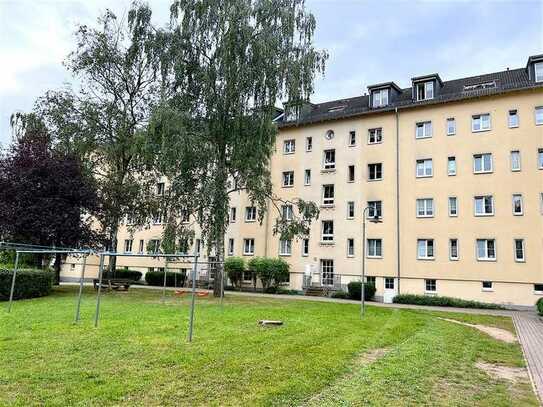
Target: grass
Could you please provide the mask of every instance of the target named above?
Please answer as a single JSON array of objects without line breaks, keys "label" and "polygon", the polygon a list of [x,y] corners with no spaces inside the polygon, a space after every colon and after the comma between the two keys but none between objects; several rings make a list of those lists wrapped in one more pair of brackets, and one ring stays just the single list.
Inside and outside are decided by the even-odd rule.
[{"label": "grass", "polygon": [[[103,297],[101,322],[98,330],[93,327],[94,293],[88,289],[83,297],[82,321],[78,326],[72,323],[75,304],[75,287],[56,288],[51,297],[15,302],[11,315],[0,309],[0,405],[296,405],[477,405],[486,406],[537,405],[537,401],[527,381],[514,384],[492,378],[473,365],[479,360],[510,366],[524,366],[519,345],[502,343],[474,329],[438,319],[441,313],[369,307],[364,320],[360,322],[358,305],[349,304],[227,296],[222,311],[214,299],[198,299],[194,343],[187,344],[188,298],[180,299],[168,296],[165,303],[161,303],[160,292],[134,288],[126,293],[108,293]],[[502,317],[479,316],[446,313],[447,317],[513,330],[511,319]],[[359,356],[376,348],[389,351],[381,358],[369,363]],[[260,319],[282,319],[286,324],[278,328],[260,328],[256,322]]]}]

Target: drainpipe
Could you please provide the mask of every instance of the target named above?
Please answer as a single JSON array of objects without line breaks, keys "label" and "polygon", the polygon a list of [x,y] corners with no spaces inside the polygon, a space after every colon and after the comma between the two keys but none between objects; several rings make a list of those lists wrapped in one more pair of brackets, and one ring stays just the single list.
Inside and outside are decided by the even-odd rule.
[{"label": "drainpipe", "polygon": [[395,108],[396,128],[396,218],[397,216],[396,225],[397,254],[397,290],[398,296],[400,293],[401,261],[400,254],[401,256],[400,243],[400,182],[399,178],[400,174],[400,153],[399,146],[400,148],[399,133],[399,112],[397,107]]}]

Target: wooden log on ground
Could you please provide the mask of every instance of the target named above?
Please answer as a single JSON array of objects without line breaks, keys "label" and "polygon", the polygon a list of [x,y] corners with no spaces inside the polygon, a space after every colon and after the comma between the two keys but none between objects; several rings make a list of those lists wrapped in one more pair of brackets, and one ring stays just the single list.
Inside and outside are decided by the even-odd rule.
[{"label": "wooden log on ground", "polygon": [[261,320],[257,323],[262,326],[279,326],[283,325],[283,321],[273,320]]}]

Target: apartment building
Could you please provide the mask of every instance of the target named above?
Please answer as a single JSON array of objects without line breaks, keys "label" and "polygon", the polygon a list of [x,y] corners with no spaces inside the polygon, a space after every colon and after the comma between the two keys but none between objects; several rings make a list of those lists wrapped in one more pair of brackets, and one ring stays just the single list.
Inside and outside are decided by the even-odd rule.
[{"label": "apartment building", "polygon": [[[308,238],[285,242],[271,232],[277,216],[296,216],[294,207],[281,208],[282,214],[269,210],[261,225],[253,207],[242,192],[232,197],[230,224],[225,243],[228,256],[281,256],[291,264],[290,286],[295,289],[316,286],[344,288],[349,281],[360,280],[363,258],[365,262],[367,279],[375,283],[378,298],[389,301],[398,293],[441,295],[498,303],[533,305],[543,294],[543,55],[530,56],[525,67],[460,79],[444,80],[436,73],[411,78],[411,87],[402,88],[392,82],[371,85],[362,96],[316,104],[309,103],[287,104],[283,114],[277,120],[279,131],[271,164],[274,193],[282,198],[312,200],[320,205],[320,217],[313,224]],[[161,227],[157,225],[133,235],[122,229],[118,240],[128,249],[143,248],[149,239],[160,239]],[[366,242],[362,241],[362,214],[379,223],[366,223]]]}]

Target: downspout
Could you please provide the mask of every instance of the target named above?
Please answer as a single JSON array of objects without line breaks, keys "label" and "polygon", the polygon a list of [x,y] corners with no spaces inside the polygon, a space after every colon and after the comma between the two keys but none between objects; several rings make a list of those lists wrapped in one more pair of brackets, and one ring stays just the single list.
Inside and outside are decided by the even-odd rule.
[{"label": "downspout", "polygon": [[400,254],[401,256],[400,243],[400,182],[399,178],[400,174],[400,153],[399,146],[400,148],[399,133],[399,112],[397,107],[395,108],[396,128],[396,215],[397,219],[396,223],[397,257],[397,294],[400,294],[401,261]]}]

